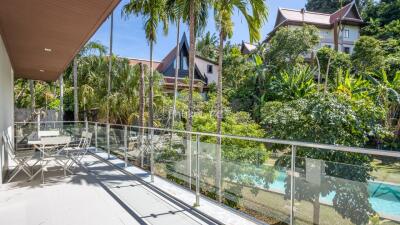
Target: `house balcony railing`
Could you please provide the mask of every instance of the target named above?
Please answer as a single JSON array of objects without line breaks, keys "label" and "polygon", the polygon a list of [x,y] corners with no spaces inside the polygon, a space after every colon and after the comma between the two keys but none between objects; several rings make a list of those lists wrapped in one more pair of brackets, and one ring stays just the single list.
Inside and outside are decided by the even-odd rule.
[{"label": "house balcony railing", "polygon": [[[366,224],[375,219],[388,220],[396,224],[400,223],[400,152],[293,141],[263,138],[257,138],[175,130],[93,122],[46,122],[15,123],[15,141],[18,147],[24,145],[31,134],[41,130],[58,130],[73,137],[79,137],[84,130],[93,134],[91,146],[108,154],[109,158],[117,157],[125,162],[121,169],[131,164],[149,171],[152,177],[158,176],[195,192],[194,205],[201,205],[200,196],[204,196],[233,208],[260,221],[270,224],[282,222],[288,224]],[[222,139],[222,146],[217,145],[217,138]]]}]

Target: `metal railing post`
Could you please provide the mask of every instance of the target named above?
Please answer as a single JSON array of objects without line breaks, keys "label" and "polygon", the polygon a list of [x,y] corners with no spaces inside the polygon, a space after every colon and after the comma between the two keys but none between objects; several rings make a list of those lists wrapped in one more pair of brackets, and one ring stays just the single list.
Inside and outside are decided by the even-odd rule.
[{"label": "metal railing post", "polygon": [[153,144],[154,131],[152,128],[150,131],[150,166],[151,178],[151,182],[154,182],[154,142]]},{"label": "metal railing post", "polygon": [[140,146],[140,153],[141,167],[143,170],[144,166],[144,158],[145,146],[146,140],[148,144],[149,137],[148,130],[146,134],[146,139],[144,138],[144,134],[141,138],[140,143],[141,141]]},{"label": "metal railing post", "polygon": [[94,127],[95,131],[94,130],[95,137],[95,145],[96,151],[97,153],[98,143],[98,124],[96,121],[95,125],[95,129]]},{"label": "metal railing post", "polygon": [[40,110],[37,117],[37,127],[38,125],[37,130],[38,134],[38,138],[41,138],[39,137],[40,127]]},{"label": "metal railing post", "polygon": [[220,137],[216,138],[220,140],[217,141],[216,148],[216,182],[217,194],[217,198],[218,202],[222,203],[223,198],[222,183],[222,152],[221,139]]},{"label": "metal railing post", "polygon": [[188,183],[189,189],[192,189],[192,135],[190,134],[188,134],[188,140],[187,157],[187,167]]},{"label": "metal railing post", "polygon": [[295,193],[294,195],[295,187],[295,166],[296,150],[296,146],[292,145],[291,158],[291,180],[290,187],[291,191],[290,193],[291,197],[290,212],[290,225],[293,225],[294,223],[294,203]]},{"label": "metal railing post", "polygon": [[200,149],[199,145],[200,143],[200,137],[197,133],[196,138],[196,201],[194,206],[196,207],[200,206],[200,159],[199,161]]},{"label": "metal railing post", "polygon": [[128,143],[128,139],[127,141],[128,137],[127,127],[125,124],[124,129],[124,154],[125,164],[125,168],[127,167],[128,161],[127,157]]},{"label": "metal railing post", "polygon": [[110,159],[110,125],[111,124],[107,123],[106,128],[106,140],[107,138],[106,142],[108,143],[106,143],[107,145],[108,159]]}]

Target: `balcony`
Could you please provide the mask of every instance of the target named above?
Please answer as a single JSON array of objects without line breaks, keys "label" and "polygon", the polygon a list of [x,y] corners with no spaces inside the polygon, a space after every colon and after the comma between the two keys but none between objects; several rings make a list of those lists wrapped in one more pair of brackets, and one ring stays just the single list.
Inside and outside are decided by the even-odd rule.
[{"label": "balcony", "polygon": [[[61,134],[77,138],[84,130],[93,134],[89,151],[74,174],[64,177],[61,172],[53,171],[46,172],[44,185],[39,176],[29,183],[22,174],[14,181],[3,186],[0,202],[6,202],[7,207],[0,207],[0,214],[13,216],[0,218],[0,224],[36,224],[45,221],[52,225],[61,221],[68,224],[119,224],[314,224],[364,224],[375,219],[388,224],[398,224],[400,220],[400,168],[399,161],[400,153],[396,152],[270,139],[253,138],[180,131],[157,128],[143,128],[132,126],[91,122],[43,122],[39,123],[15,123],[15,142],[19,148],[24,147],[31,134],[43,130],[59,130]],[[341,154],[353,154],[362,157],[372,157],[373,168],[354,162],[342,163]],[[337,161],[328,161],[307,157],[306,151],[319,151],[337,155]],[[231,160],[230,152],[243,153],[244,145],[254,149],[253,160],[248,160],[249,156],[243,156],[243,160]],[[216,154],[218,147],[215,143],[215,138],[222,138],[221,155]],[[262,145],[268,149],[268,155],[261,155],[256,148]]]}]

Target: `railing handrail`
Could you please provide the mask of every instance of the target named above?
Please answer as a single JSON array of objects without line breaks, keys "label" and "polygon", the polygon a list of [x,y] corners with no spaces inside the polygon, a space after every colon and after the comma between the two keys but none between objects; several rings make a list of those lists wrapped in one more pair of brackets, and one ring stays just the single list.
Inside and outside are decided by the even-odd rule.
[{"label": "railing handrail", "polygon": [[[294,146],[321,149],[339,151],[355,153],[367,154],[372,155],[387,156],[400,158],[400,150],[394,150],[390,151],[386,150],[374,149],[370,148],[354,147],[340,145],[324,144],[308,142],[288,140],[269,138],[264,138],[250,137],[231,135],[211,133],[191,131],[178,130],[165,128],[147,127],[143,127],[132,125],[119,124],[88,121],[86,122],[94,124],[99,124],[119,126],[125,126],[133,128],[140,129],[178,133],[196,135],[213,137],[228,138],[249,141],[253,141],[272,144],[280,144]],[[41,121],[41,123],[66,123],[64,122],[73,123],[84,123],[87,121]],[[15,124],[25,124],[29,123],[34,124],[38,122],[15,122]]]}]

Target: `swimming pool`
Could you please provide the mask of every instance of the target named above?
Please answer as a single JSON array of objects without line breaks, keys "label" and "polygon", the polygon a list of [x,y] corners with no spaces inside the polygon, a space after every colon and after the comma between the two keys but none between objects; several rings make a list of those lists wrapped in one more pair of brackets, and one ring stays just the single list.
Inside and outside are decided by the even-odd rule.
[{"label": "swimming pool", "polygon": [[[368,189],[369,201],[372,207],[379,215],[383,216],[387,216],[396,218],[400,218],[400,185],[389,184],[377,181],[368,181]],[[283,193],[285,192],[285,181],[287,174],[283,171],[277,171],[277,173],[274,181],[268,185],[268,190]],[[332,205],[333,199],[336,193],[331,191],[328,195],[324,196],[320,195],[320,202],[327,204]],[[261,188],[265,187],[262,179],[255,178],[255,184]]]}]

